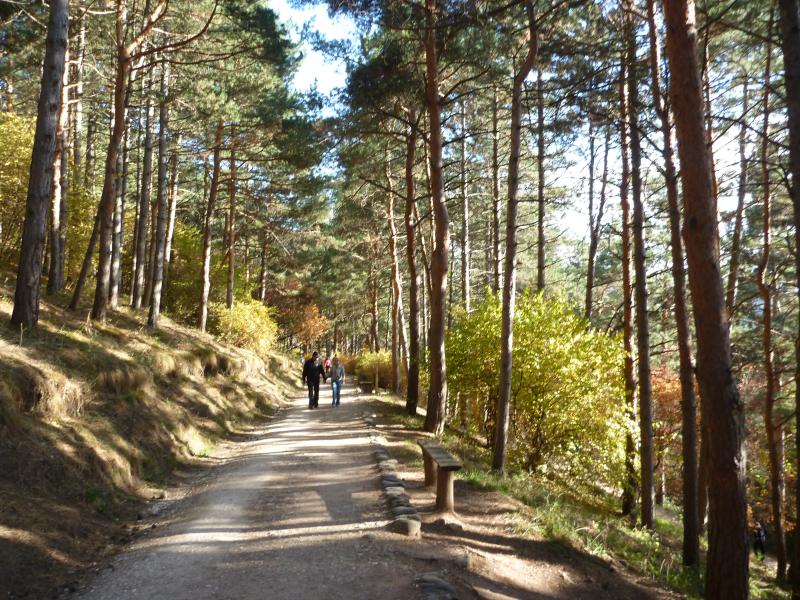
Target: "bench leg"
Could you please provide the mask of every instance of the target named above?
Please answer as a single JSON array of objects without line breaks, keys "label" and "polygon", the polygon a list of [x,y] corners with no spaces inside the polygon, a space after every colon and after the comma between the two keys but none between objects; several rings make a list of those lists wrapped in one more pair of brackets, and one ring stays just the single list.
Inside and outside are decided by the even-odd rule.
[{"label": "bench leg", "polygon": [[437,481],[436,508],[437,512],[447,512],[452,513],[454,510],[454,471],[443,471],[437,468]]},{"label": "bench leg", "polygon": [[423,452],[425,483],[425,487],[436,485],[437,479],[437,468],[432,458],[428,454]]}]

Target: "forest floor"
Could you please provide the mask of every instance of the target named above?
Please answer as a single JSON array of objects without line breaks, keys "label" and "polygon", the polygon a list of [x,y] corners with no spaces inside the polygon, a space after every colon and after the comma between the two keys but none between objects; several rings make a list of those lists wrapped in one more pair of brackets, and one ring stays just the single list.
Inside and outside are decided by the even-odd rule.
[{"label": "forest floor", "polygon": [[87,321],[87,307],[77,314],[60,308],[69,300],[64,296],[42,303],[38,329],[22,333],[9,327],[12,290],[0,272],[0,598],[53,598],[64,590],[74,589],[80,579],[133,540],[148,515],[144,503],[169,498],[176,481],[193,481],[197,469],[206,468],[218,444],[254,422],[264,422],[284,401],[287,391],[297,386],[296,368],[286,357],[275,355],[264,360],[249,352],[221,344],[214,338],[163,318],[158,332],[144,326],[145,315],[126,309],[114,311],[104,325]]},{"label": "forest floor", "polygon": [[[414,459],[406,460],[421,433],[400,426],[385,412],[393,410],[391,403],[373,396],[358,395],[353,387],[346,387],[340,407],[330,407],[324,388],[319,410],[308,410],[306,398],[299,394],[267,424],[253,429],[214,451],[214,467],[199,473],[192,483],[169,494],[178,501],[156,503],[132,544],[116,557],[104,564],[97,576],[85,582],[76,595],[83,600],[167,598],[180,599],[373,599],[450,598],[441,588],[424,590],[415,583],[421,575],[432,574],[450,584],[454,598],[664,599],[677,597],[622,569],[553,541],[519,536],[513,525],[523,505],[500,493],[483,491],[465,482],[456,482],[456,514],[445,518],[433,512],[434,496],[423,486],[421,467]],[[423,521],[421,538],[410,538],[388,531],[389,513],[381,493],[379,474],[364,417],[374,415],[384,446],[403,463],[397,468]]]}]

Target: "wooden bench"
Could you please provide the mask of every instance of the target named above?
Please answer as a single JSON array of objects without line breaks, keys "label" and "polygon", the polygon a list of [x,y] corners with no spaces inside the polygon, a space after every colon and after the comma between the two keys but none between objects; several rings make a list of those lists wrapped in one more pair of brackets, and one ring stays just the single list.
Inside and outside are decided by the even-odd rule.
[{"label": "wooden bench", "polygon": [[440,445],[439,441],[428,439],[417,441],[423,452],[425,479],[425,486],[436,486],[436,510],[440,512],[454,512],[454,494],[453,489],[454,473],[462,468],[461,462]]},{"label": "wooden bench", "polygon": [[370,380],[363,380],[358,382],[359,387],[362,392],[366,394],[372,394],[374,386],[374,382]]}]

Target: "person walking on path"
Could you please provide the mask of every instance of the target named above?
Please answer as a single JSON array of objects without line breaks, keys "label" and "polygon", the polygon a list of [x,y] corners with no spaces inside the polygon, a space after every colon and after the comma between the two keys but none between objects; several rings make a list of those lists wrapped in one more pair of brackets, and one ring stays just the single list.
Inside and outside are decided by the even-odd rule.
[{"label": "person walking on path", "polygon": [[345,381],[345,370],[338,357],[335,356],[332,360],[328,376],[331,380],[332,392],[332,406],[340,406],[340,401],[341,387]]},{"label": "person walking on path", "polygon": [[310,358],[306,361],[303,367],[303,375],[302,373],[303,382],[307,384],[309,397],[309,409],[318,408],[319,396],[320,377],[327,382],[327,377],[323,366],[319,360],[319,353],[315,350]]},{"label": "person walking on path", "polygon": [[765,550],[766,536],[766,531],[760,522],[757,522],[753,531],[753,545],[754,555],[759,559],[763,561],[766,554]]}]

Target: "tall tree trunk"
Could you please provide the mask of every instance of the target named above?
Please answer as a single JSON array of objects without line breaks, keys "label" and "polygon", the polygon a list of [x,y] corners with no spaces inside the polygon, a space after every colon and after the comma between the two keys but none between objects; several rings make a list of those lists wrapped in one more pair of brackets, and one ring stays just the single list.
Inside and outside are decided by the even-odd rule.
[{"label": "tall tree trunk", "polygon": [[748,89],[748,76],[744,74],[742,104],[743,110],[741,118],[739,136],[739,157],[740,169],[737,196],[737,206],[734,219],[734,228],[731,246],[726,298],[726,308],[730,319],[733,319],[736,300],[737,282],[743,224],[745,198],[747,190],[747,177],[748,161],[746,152],[747,138]]},{"label": "tall tree trunk", "polygon": [[528,0],[525,4],[528,22],[525,58],[514,75],[512,89],[510,143],[510,150],[508,174],[508,189],[505,262],[502,310],[502,320],[500,346],[500,378],[496,414],[496,422],[492,466],[494,470],[501,472],[505,470],[506,453],[510,416],[511,392],[511,382],[513,367],[513,327],[515,310],[517,243],[517,225],[519,170],[521,147],[521,101],[523,85],[537,59],[538,51],[538,42],[535,12],[532,2]]},{"label": "tall tree trunk", "polygon": [[462,300],[465,310],[469,313],[471,309],[470,246],[470,234],[469,227],[470,213],[467,183],[467,159],[466,154],[467,150],[466,139],[467,134],[466,123],[466,109],[465,104],[462,100],[461,107],[461,131],[460,154],[460,188],[462,215],[461,232],[461,268],[462,290]]},{"label": "tall tree trunk", "polygon": [[180,150],[182,139],[181,135],[178,134],[175,141],[175,149],[170,158],[169,171],[170,173],[169,192],[169,212],[166,235],[164,279],[161,297],[161,304],[164,305],[164,300],[170,280],[170,269],[172,262],[172,249],[177,212],[178,184],[179,179],[178,174],[178,154]]},{"label": "tall tree trunk", "polygon": [[[763,238],[762,253],[757,272],[757,283],[763,306],[763,334],[762,338],[764,357],[765,392],[764,403],[764,417],[770,468],[770,495],[774,543],[777,557],[777,581],[785,581],[787,563],[783,511],[785,481],[784,476],[784,467],[778,449],[783,437],[780,417],[776,423],[774,410],[776,399],[776,378],[772,337],[772,307],[771,285],[768,279],[771,245],[771,199],[769,161],[769,130],[771,71],[772,50],[771,43],[767,41],[764,77],[763,108],[764,117],[761,142],[761,162],[763,209],[762,223]],[[769,36],[771,38],[772,26],[772,17],[770,17]]]},{"label": "tall tree trunk", "polygon": [[169,109],[168,104],[169,84],[169,63],[162,59],[161,82],[161,93],[159,117],[159,156],[157,182],[157,218],[156,233],[154,241],[153,280],[151,287],[151,296],[149,305],[148,326],[152,328],[157,328],[161,307],[161,300],[165,261],[168,212],[168,181],[167,174],[168,156],[167,141],[169,133]]},{"label": "tall tree trunk", "polygon": [[50,203],[50,259],[47,286],[46,290],[48,295],[54,294],[63,288],[64,283],[66,232],[66,222],[68,167],[68,158],[69,154],[68,141],[69,125],[68,121],[69,81],[69,46],[64,54],[64,64],[61,92],[61,98],[58,123],[56,131],[56,143],[53,156]]},{"label": "tall tree trunk", "polygon": [[667,38],[666,42],[670,71],[670,95],[675,114],[686,225],[683,230],[686,248],[697,340],[697,374],[700,385],[703,412],[710,443],[709,487],[710,505],[709,540],[705,597],[741,600],[748,598],[748,574],[749,568],[744,453],[744,409],[733,377],[728,323],[719,260],[719,235],[717,221],[716,199],[713,193],[709,151],[704,135],[702,85],[697,57],[697,34],[693,4],[687,0],[676,0],[664,3]]},{"label": "tall tree trunk", "polygon": [[544,227],[545,219],[545,171],[544,167],[545,153],[544,124],[544,95],[541,69],[537,69],[537,169],[538,173],[537,180],[537,203],[538,207],[537,224],[537,291],[543,291],[545,286],[545,231]]},{"label": "tall tree trunk", "polygon": [[403,306],[403,295],[400,268],[397,253],[397,232],[394,219],[394,193],[387,151],[386,172],[388,191],[388,200],[387,217],[390,235],[389,240],[389,247],[392,264],[392,288],[393,292],[392,315],[392,351],[393,389],[399,396],[401,389],[401,375],[400,371],[401,365],[407,382],[408,376],[408,365],[407,352],[403,352],[407,347]]},{"label": "tall tree trunk", "polygon": [[405,174],[406,191],[404,220],[406,236],[406,254],[409,277],[409,347],[406,410],[409,415],[416,415],[419,396],[420,334],[419,277],[416,258],[416,243],[414,221],[414,209],[416,205],[416,189],[414,171],[417,137],[417,118],[414,112],[410,111],[408,115],[410,125],[406,140],[406,151]]},{"label": "tall tree trunk", "polygon": [[[779,0],[781,28],[781,38],[784,67],[789,136],[789,145],[790,195],[792,200],[795,248],[800,248],[800,3],[796,0]],[[794,535],[795,541],[792,575],[792,600],[800,600],[800,535]],[[800,381],[800,324],[799,322],[795,346],[795,381]],[[800,385],[795,385],[795,431],[800,431]],[[795,504],[795,514],[800,516],[800,478],[796,478]],[[800,473],[800,435],[796,435],[795,470]],[[800,284],[800,252],[795,252],[795,272]],[[800,285],[797,285],[797,293],[800,300]]]},{"label": "tall tree trunk", "polygon": [[93,228],[84,257],[79,275],[72,296],[69,306],[69,310],[77,310],[82,292],[92,266],[92,263],[99,236],[100,217],[99,206],[95,214]]},{"label": "tall tree trunk", "polygon": [[125,123],[125,132],[123,138],[121,155],[119,158],[117,171],[119,175],[116,186],[116,197],[113,221],[113,228],[109,304],[112,309],[117,309],[119,302],[119,296],[122,283],[122,258],[124,239],[124,220],[129,168],[130,132],[128,112],[131,92],[131,84],[129,83],[126,95],[126,106],[124,115]]},{"label": "tall tree trunk", "polygon": [[76,172],[79,172],[82,165],[83,155],[82,145],[83,123],[84,72],[87,26],[86,28],[87,14],[86,8],[81,1],[78,8],[79,16],[76,53],[74,71],[74,89],[73,93],[74,101],[73,134],[73,164]]},{"label": "tall tree trunk", "polygon": [[269,247],[268,243],[269,231],[269,222],[268,218],[269,212],[269,195],[264,202],[263,216],[264,222],[263,227],[260,271],[259,278],[259,299],[262,304],[266,304],[266,300],[268,269],[267,259]]},{"label": "tall tree trunk", "polygon": [[227,251],[227,274],[226,297],[226,307],[232,311],[234,300],[235,270],[235,256],[236,230],[235,226],[236,208],[237,170],[235,148],[235,130],[233,125],[231,131],[230,168],[228,191],[229,199],[228,226],[227,237],[228,246]]},{"label": "tall tree trunk", "polygon": [[442,177],[442,131],[439,98],[439,81],[437,47],[437,25],[436,0],[426,0],[424,45],[426,61],[426,86],[425,95],[430,129],[429,138],[430,191],[433,209],[435,244],[431,252],[431,268],[430,327],[428,339],[430,373],[425,430],[440,436],[444,430],[447,395],[446,360],[444,347],[446,310],[449,238],[449,215],[445,201]]},{"label": "tall tree trunk", "polygon": [[[633,296],[631,280],[631,228],[629,195],[630,169],[628,138],[628,104],[626,83],[627,57],[624,51],[622,55],[619,84],[620,118],[619,123],[621,164],[620,199],[622,215],[622,266],[623,288],[623,340],[625,353],[624,372],[626,407],[630,423],[636,422],[636,382],[634,366],[633,333]],[[633,513],[635,493],[638,487],[638,480],[635,468],[635,441],[630,429],[626,434],[625,463],[626,479],[621,501],[623,515],[629,515]]]},{"label": "tall tree trunk", "polygon": [[31,162],[19,262],[18,266],[13,310],[11,320],[12,324],[24,327],[35,327],[38,322],[42,253],[46,229],[47,209],[53,172],[53,159],[56,143],[56,133],[61,107],[63,76],[67,46],[69,14],[68,9],[68,0],[51,0],[40,91],[37,112],[37,118]]},{"label": "tall tree trunk", "polygon": [[[696,407],[688,314],[685,293],[684,253],[680,235],[681,227],[677,170],[674,163],[669,106],[663,102],[660,78],[661,59],[659,42],[655,18],[654,0],[648,0],[649,56],[653,105],[660,121],[663,149],[664,175],[667,193],[672,261],[672,272],[679,360],[679,377],[681,382],[683,511],[683,539],[682,556],[684,565],[696,567],[699,563],[699,534],[700,530],[698,513],[696,427]],[[661,475],[663,480],[663,455],[661,459]]]},{"label": "tall tree trunk", "polygon": [[[596,214],[593,207],[594,171],[594,149],[591,153],[590,184],[589,204],[590,222],[590,233],[584,315],[588,321],[591,317],[592,311],[596,256],[599,243],[606,198],[606,189],[608,177],[608,159],[610,140],[610,129],[606,127],[603,155],[603,168],[601,180],[600,196]],[[590,135],[590,141],[594,146],[594,138]]]},{"label": "tall tree trunk", "polygon": [[378,304],[378,295],[377,276],[371,269],[368,280],[370,299],[370,337],[371,351],[376,352],[380,352],[380,344],[378,328],[378,315],[379,311]]},{"label": "tall tree trunk", "polygon": [[146,102],[144,138],[144,150],[142,162],[142,178],[140,190],[135,233],[136,242],[134,250],[134,269],[132,287],[132,308],[141,309],[145,298],[146,286],[148,242],[148,230],[150,226],[150,214],[152,183],[153,144],[155,116],[154,105],[152,97],[153,76],[152,67],[143,84],[142,92]]},{"label": "tall tree trunk", "polygon": [[87,126],[86,147],[86,153],[84,169],[84,186],[94,198],[95,188],[95,138],[97,125],[96,124],[96,116],[90,113]]},{"label": "tall tree trunk", "polygon": [[633,0],[624,0],[627,64],[628,112],[631,164],[631,182],[632,186],[635,286],[639,397],[641,514],[642,525],[651,531],[654,526],[654,471],[651,379],[647,281],[644,233],[644,211],[642,195],[640,138],[638,118],[639,105],[635,26],[634,27]]},{"label": "tall tree trunk", "polygon": [[492,162],[491,166],[492,178],[492,245],[493,271],[492,289],[496,294],[500,291],[501,269],[500,240],[500,219],[501,205],[500,201],[499,150],[499,121],[498,117],[499,103],[497,87],[493,85],[492,124]]},{"label": "tall tree trunk", "polygon": [[200,330],[206,332],[208,312],[208,302],[211,285],[210,275],[211,267],[212,237],[212,228],[214,212],[218,193],[220,173],[222,135],[224,125],[220,119],[216,128],[213,155],[213,168],[207,204],[204,218],[203,241],[203,260],[201,280],[201,294],[198,309],[198,321]]}]

